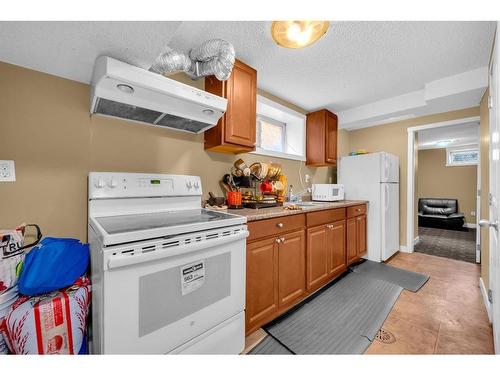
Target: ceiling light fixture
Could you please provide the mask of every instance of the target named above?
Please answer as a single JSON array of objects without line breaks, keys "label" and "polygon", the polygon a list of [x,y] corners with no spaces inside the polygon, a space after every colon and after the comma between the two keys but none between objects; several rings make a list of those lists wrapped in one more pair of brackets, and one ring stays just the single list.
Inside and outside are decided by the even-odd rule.
[{"label": "ceiling light fixture", "polygon": [[294,48],[294,49],[306,47],[314,43],[322,37],[327,31],[329,27],[329,21],[273,21],[271,28],[271,33],[274,41],[279,45],[286,48]]}]

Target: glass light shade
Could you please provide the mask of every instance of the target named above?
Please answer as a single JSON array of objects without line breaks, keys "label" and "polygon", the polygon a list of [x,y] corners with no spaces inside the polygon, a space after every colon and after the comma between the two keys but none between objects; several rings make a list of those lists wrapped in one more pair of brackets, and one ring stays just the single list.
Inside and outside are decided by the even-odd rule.
[{"label": "glass light shade", "polygon": [[275,42],[282,47],[291,48],[302,48],[311,45],[323,36],[327,31],[329,27],[329,21],[275,21],[272,23],[271,30],[272,36]]}]

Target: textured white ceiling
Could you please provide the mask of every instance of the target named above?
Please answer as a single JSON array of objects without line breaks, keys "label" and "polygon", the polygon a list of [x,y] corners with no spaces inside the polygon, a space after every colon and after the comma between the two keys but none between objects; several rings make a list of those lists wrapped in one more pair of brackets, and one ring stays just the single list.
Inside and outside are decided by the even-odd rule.
[{"label": "textured white ceiling", "polygon": [[439,142],[448,141],[452,141],[448,147],[462,146],[464,145],[477,144],[479,141],[479,123],[476,121],[462,124],[459,124],[443,127],[424,130],[418,132],[418,141],[419,149],[440,148],[444,148],[436,144]]},{"label": "textured white ceiling", "polygon": [[95,58],[102,53],[147,69],[166,44],[186,51],[207,39],[222,38],[233,43],[238,57],[258,70],[258,87],[308,110],[326,107],[336,112],[420,89],[427,82],[487,65],[495,26],[494,22],[332,22],[328,34],[313,46],[297,50],[285,49],[274,44],[270,35],[270,22],[199,22],[0,22],[0,60],[83,82],[89,83]]}]

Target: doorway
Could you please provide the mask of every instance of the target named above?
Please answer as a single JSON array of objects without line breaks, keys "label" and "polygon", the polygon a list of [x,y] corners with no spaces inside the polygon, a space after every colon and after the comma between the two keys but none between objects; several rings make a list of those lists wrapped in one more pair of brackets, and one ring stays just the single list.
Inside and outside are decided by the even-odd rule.
[{"label": "doorway", "polygon": [[465,261],[479,263],[481,259],[480,248],[480,236],[477,227],[477,219],[480,215],[480,177],[479,116],[408,128],[408,184],[407,207],[407,252],[417,251],[439,256]]},{"label": "doorway", "polygon": [[477,221],[479,178],[479,121],[472,121],[417,131],[417,144],[415,156],[416,161],[415,176],[415,198],[417,208],[415,214],[416,232],[414,250],[426,254],[474,263],[480,263],[479,240],[477,228]]}]

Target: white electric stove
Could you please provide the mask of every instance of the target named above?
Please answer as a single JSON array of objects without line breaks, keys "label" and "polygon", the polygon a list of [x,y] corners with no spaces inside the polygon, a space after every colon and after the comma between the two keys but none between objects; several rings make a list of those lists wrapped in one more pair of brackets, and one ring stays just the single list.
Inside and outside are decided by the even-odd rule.
[{"label": "white electric stove", "polygon": [[89,176],[89,217],[88,234],[91,252],[91,270],[93,283],[91,349],[93,353],[112,354],[159,354],[163,353],[236,354],[244,349],[244,323],[246,238],[248,234],[245,217],[202,209],[201,204],[202,187],[200,177],[179,175],[91,172]]}]

